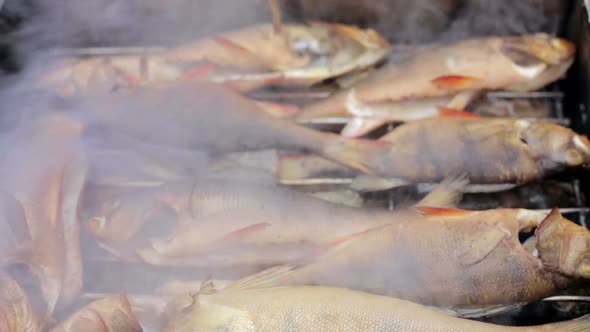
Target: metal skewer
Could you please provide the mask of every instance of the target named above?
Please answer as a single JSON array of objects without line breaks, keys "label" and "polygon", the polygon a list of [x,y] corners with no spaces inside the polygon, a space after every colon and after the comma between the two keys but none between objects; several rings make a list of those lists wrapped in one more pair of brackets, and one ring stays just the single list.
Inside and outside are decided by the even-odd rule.
[{"label": "metal skewer", "polygon": [[554,296],[543,299],[542,301],[547,302],[560,302],[564,301],[573,302],[590,302],[590,296],[577,296],[565,295],[562,295],[558,296]]}]

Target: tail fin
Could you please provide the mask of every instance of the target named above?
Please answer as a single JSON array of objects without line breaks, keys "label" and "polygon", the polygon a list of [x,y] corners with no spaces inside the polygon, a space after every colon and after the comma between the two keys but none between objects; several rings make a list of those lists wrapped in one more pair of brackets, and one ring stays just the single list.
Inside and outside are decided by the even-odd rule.
[{"label": "tail fin", "polygon": [[388,175],[386,171],[387,166],[386,162],[389,156],[392,144],[389,142],[378,140],[354,139],[346,138],[337,136],[333,139],[328,141],[326,145],[322,148],[323,155],[330,159],[370,175]]},{"label": "tail fin", "polygon": [[564,332],[585,332],[590,331],[590,314],[581,317],[570,321],[553,324],[550,324],[547,331]]}]

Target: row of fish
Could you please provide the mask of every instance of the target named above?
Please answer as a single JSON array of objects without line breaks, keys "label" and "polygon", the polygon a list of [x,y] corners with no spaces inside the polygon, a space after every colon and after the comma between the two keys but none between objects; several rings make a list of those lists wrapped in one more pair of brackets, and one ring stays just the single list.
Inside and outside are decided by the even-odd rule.
[{"label": "row of fish", "polygon": [[[590,140],[554,123],[512,118],[481,118],[463,111],[483,90],[531,91],[545,86],[563,75],[573,60],[574,48],[569,42],[545,35],[475,39],[418,50],[409,59],[366,72],[397,51],[374,32],[336,24],[314,23],[307,25],[266,25],[233,32],[157,54],[137,57],[95,57],[64,65],[38,81],[39,86],[64,96],[59,110],[37,116],[2,145],[1,184],[3,273],[0,277],[0,331],[40,331],[52,327],[54,331],[141,331],[133,303],[122,294],[92,302],[56,325],[50,318],[58,311],[69,311],[85,287],[81,233],[92,235],[102,248],[121,261],[167,267],[182,266],[213,271],[239,264],[265,270],[218,290],[209,280],[196,289],[185,285],[186,295],[175,298],[158,314],[164,331],[372,330],[377,331],[589,331],[590,319],[586,316],[573,321],[526,328],[505,327],[461,319],[494,315],[568,289],[584,287],[590,277],[590,231],[564,218],[556,208],[550,214],[525,209],[463,210],[455,208],[463,192],[494,184],[502,188],[536,181],[558,170],[590,164]],[[408,209],[393,211],[344,206],[281,186],[278,181],[305,178],[328,171],[355,175],[354,189],[379,190],[409,183],[440,183],[432,192]],[[307,86],[346,75],[351,87],[300,109],[256,101],[242,93],[265,86]],[[277,174],[247,168],[223,157],[227,153],[265,149],[308,151],[321,156],[285,157],[277,161]],[[333,116],[352,117],[342,135],[319,131],[297,124],[306,119]],[[387,122],[407,122],[378,140],[356,138]],[[535,232],[522,244],[518,235]]]}]

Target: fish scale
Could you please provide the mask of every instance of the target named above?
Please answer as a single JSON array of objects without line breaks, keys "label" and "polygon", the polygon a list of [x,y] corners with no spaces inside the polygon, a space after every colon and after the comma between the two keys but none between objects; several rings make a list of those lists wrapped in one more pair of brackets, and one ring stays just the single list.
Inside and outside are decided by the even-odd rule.
[{"label": "fish scale", "polygon": [[392,298],[373,295],[345,289],[306,286],[296,287],[263,287],[258,288],[230,289],[211,294],[200,294],[195,298],[196,303],[183,309],[183,313],[173,319],[164,330],[169,332],[216,331],[249,332],[304,331],[333,332],[337,331],[358,332],[372,331],[377,332],[464,332],[479,331],[483,332],[554,331],[582,332],[590,326],[590,317],[585,317],[577,321],[533,327],[510,327],[493,325],[475,321],[460,319],[436,312],[416,304]]},{"label": "fish scale", "polygon": [[[548,216],[527,214],[518,209],[499,209],[477,212],[465,211],[452,215],[429,215],[423,218],[390,225],[367,232],[340,245],[293,271],[281,284],[288,285],[315,285],[341,287],[401,298],[411,301],[455,310],[481,308],[540,300],[556,291],[576,284],[576,278],[542,268],[540,260],[534,257],[521,246],[518,240],[518,234],[521,223],[529,226],[529,220],[539,223]],[[563,223],[570,224],[566,219],[558,219]]]}]

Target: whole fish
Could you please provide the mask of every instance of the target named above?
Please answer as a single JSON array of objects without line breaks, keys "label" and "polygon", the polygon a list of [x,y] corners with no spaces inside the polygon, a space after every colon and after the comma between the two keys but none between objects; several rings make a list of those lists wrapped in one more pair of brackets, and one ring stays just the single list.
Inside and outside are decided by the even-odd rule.
[{"label": "whole fish", "polygon": [[[519,209],[502,209],[483,211],[472,211],[424,208],[425,217],[404,223],[391,224],[363,233],[333,248],[313,261],[293,271],[282,284],[315,285],[342,287],[395,297],[452,311],[464,316],[480,316],[502,311],[513,306],[539,300],[566,288],[575,286],[583,278],[589,278],[587,242],[590,238],[590,231],[576,225],[561,216],[557,208],[548,215],[534,211]],[[569,269],[550,266],[556,255],[567,258],[566,265]],[[528,232],[537,227],[534,238],[529,239],[524,245],[519,242],[519,234]],[[576,237],[569,236],[571,232],[549,232],[556,228],[576,227]]]},{"label": "whole fish", "polygon": [[77,296],[82,284],[82,272],[79,241],[78,204],[85,178],[86,168],[80,148],[81,123],[60,115],[52,114],[38,118],[28,127],[15,135],[15,140],[3,151],[5,159],[0,167],[0,188],[6,193],[0,196],[3,206],[11,206],[11,212],[20,215],[26,226],[19,227],[11,226],[12,230],[18,229],[19,237],[25,240],[6,254],[9,258],[4,264],[24,264],[39,282],[48,313],[52,312],[56,305],[67,305]]},{"label": "whole fish", "polygon": [[135,85],[152,85],[178,80],[205,80],[227,84],[241,91],[250,90],[269,85],[310,85],[324,80],[371,67],[385,59],[389,50],[389,45],[377,32],[345,25],[314,22],[307,25],[299,24],[283,24],[278,34],[270,24],[259,25],[229,32],[190,44],[151,54],[97,56],[83,60],[69,59],[39,79],[38,86],[55,90],[64,95],[81,94],[92,90],[107,91]]},{"label": "whole fish", "polygon": [[[358,145],[356,151],[341,159],[349,158],[348,165],[363,165],[359,168],[374,176],[365,178],[356,184],[357,189],[371,190],[391,186],[397,183],[436,182],[454,172],[462,171],[468,173],[471,185],[490,184],[510,186],[535,181],[544,176],[566,168],[590,164],[590,142],[588,138],[560,125],[547,122],[508,118],[430,118],[411,122],[401,125],[377,141],[390,144],[362,147]],[[317,172],[330,173],[351,173],[338,170],[343,167],[314,158],[285,158],[281,160],[280,179],[293,179],[317,176]]]},{"label": "whole fish", "polygon": [[43,331],[43,324],[34,310],[25,292],[16,281],[9,275],[0,271],[0,331],[13,332],[39,332]]},{"label": "whole fish", "polygon": [[181,305],[179,300],[177,307],[178,312],[170,321],[164,331],[184,332],[195,331],[307,331],[400,331],[443,332],[476,331],[488,332],[529,331],[582,332],[590,329],[590,315],[569,322],[527,327],[515,327],[501,326],[452,317],[417,304],[393,298],[340,288],[304,286],[288,287],[276,287],[275,277],[285,275],[284,271],[273,269],[244,279],[218,291],[208,284]]},{"label": "whole fish", "polygon": [[87,331],[98,332],[139,332],[143,331],[131,309],[131,307],[125,295],[117,295],[94,301],[73,314],[54,328],[49,332]]},{"label": "whole fish", "polygon": [[[348,129],[348,135],[360,135],[370,129],[393,120],[411,118],[411,114],[403,116],[403,108],[408,107],[407,111],[415,113],[444,114],[445,107],[463,109],[470,100],[470,94],[477,91],[488,90],[532,91],[540,88],[560,78],[574,62],[575,46],[566,40],[543,34],[533,34],[510,37],[490,37],[465,40],[425,49],[407,61],[399,63],[392,63],[381,69],[372,73],[349,90],[345,90],[330,97],[308,106],[298,116],[299,120],[326,117],[350,116],[357,117],[356,130]],[[366,121],[366,129],[359,126],[362,121]],[[448,101],[444,98],[458,98],[453,101]],[[416,100],[425,98],[430,100],[422,102]]]},{"label": "whole fish", "polygon": [[[148,236],[149,242],[136,247],[134,252],[143,260],[156,265],[197,265],[218,266],[236,264],[246,265],[281,264],[300,261],[309,256],[315,256],[349,237],[375,227],[404,220],[415,211],[389,211],[347,207],[314,198],[309,195],[279,186],[271,176],[250,171],[237,175],[236,169],[211,177],[197,177],[193,180],[165,185],[140,199],[137,193],[118,203],[115,209],[103,209],[87,221],[86,226],[108,248],[126,247],[133,237],[144,236],[149,223],[146,213],[155,207],[154,201],[167,205],[176,212],[175,221],[166,224],[175,224],[174,228]],[[433,205],[445,206],[454,205],[458,200],[455,187],[464,185],[464,179],[456,178],[444,183],[424,199]],[[163,219],[153,219],[152,223],[163,226]]]},{"label": "whole fish", "polygon": [[511,119],[484,119],[456,118],[426,119],[405,124],[378,141],[345,138],[335,134],[316,131],[261,112],[256,104],[241,96],[222,87],[205,83],[176,84],[165,89],[139,91],[123,95],[114,95],[110,98],[89,98],[81,108],[90,112],[90,124],[99,124],[118,134],[135,138],[143,142],[211,152],[228,152],[274,148],[308,150],[371,175],[390,178],[399,178],[414,182],[441,179],[453,173],[468,172],[473,183],[522,183],[538,179],[548,172],[587,164],[590,157],[590,144],[586,138],[566,128],[554,124]]}]

